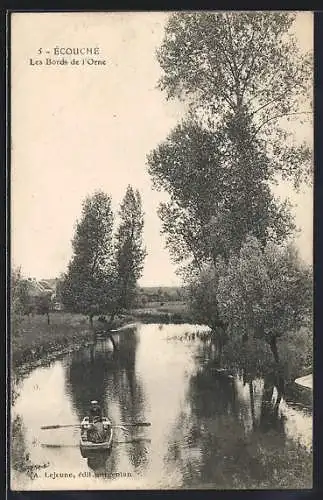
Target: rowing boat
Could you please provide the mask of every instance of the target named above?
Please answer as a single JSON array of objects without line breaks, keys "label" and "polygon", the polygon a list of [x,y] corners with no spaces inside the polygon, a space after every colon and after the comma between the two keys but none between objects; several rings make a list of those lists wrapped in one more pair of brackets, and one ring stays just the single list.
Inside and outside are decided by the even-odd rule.
[{"label": "rowing boat", "polygon": [[102,418],[103,429],[105,430],[105,441],[96,443],[88,440],[88,432],[91,427],[91,425],[89,417],[86,417],[82,420],[81,427],[80,449],[82,456],[86,456],[87,451],[107,451],[111,448],[113,439],[113,429],[111,421],[106,417]]}]

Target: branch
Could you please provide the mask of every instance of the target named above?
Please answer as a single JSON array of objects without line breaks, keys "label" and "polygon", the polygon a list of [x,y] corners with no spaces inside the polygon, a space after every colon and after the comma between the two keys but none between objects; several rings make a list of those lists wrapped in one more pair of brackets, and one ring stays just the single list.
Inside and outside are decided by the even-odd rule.
[{"label": "branch", "polygon": [[[229,95],[231,94],[225,93],[223,90],[222,93],[223,98],[232,110],[235,110],[235,106],[233,102],[230,98]],[[207,94],[207,93],[203,87],[203,85],[199,84],[196,81],[195,85],[196,89],[201,92],[202,96],[204,96],[204,99]],[[213,80],[215,83],[216,85],[216,76],[213,76]]]},{"label": "branch", "polygon": [[[251,67],[249,67],[249,72],[248,70],[247,76],[245,80],[248,79],[251,71],[251,69],[254,63],[256,54],[256,51],[253,51],[253,55],[251,63]],[[246,62],[248,57],[248,53],[246,53],[246,55],[243,60],[238,70],[239,76],[241,73],[242,69],[244,66]],[[255,29],[252,33],[252,35],[248,43],[248,47],[253,42],[255,33]]]},{"label": "branch", "polygon": [[[271,88],[271,85],[274,80],[277,76],[277,72],[273,71],[272,75],[269,80],[266,84],[264,88],[250,97],[250,99],[246,102],[246,106],[247,106],[264,93],[268,91],[268,88]],[[297,70],[295,70],[291,77],[292,80],[295,80],[297,74]],[[285,92],[280,95],[283,96],[287,93]]]},{"label": "branch", "polygon": [[[227,61],[229,67],[233,78],[233,86],[232,91],[234,91],[236,95],[237,100],[237,104],[236,105],[231,101],[230,105],[233,110],[235,110],[237,105],[238,106],[239,106],[241,99],[241,95],[239,83],[239,78],[237,72],[236,74],[237,69],[234,59],[234,50],[232,45],[231,52],[231,57],[234,62],[231,66],[230,59],[227,55],[223,46],[217,41],[218,44],[222,50],[222,52],[224,56]],[[227,101],[228,102],[229,100],[229,96]]]},{"label": "branch", "polygon": [[260,129],[265,125],[271,121],[279,118],[283,118],[289,116],[293,116],[303,114],[312,114],[312,112],[301,111],[303,112],[287,113],[289,114],[276,115],[272,117],[270,117],[261,124],[256,130],[254,136],[256,136]]},{"label": "branch", "polygon": [[187,227],[186,228],[186,234],[181,231],[181,235],[183,239],[185,244],[188,248],[188,250],[192,253],[193,257],[193,259],[195,262],[200,272],[202,270],[201,265],[200,259],[198,257],[196,251],[194,247],[194,243],[195,237],[192,231]]},{"label": "branch", "polygon": [[[236,77],[235,72],[231,64],[230,59],[227,55],[224,46],[221,44],[220,43],[218,38],[217,43],[221,49],[225,59],[226,59],[228,65],[230,70],[233,77],[233,81],[236,82]],[[233,57],[232,58],[233,60]]]},{"label": "branch", "polygon": [[[199,270],[201,271],[201,265],[200,260],[196,254],[196,252],[194,248],[194,246],[190,240],[186,240],[186,242],[184,237],[184,240],[188,248],[191,252],[193,256],[193,260],[194,260]],[[194,241],[194,237],[191,231],[189,231],[189,233],[190,234],[186,235]]]},{"label": "branch", "polygon": [[[253,56],[251,60],[251,62],[245,78],[244,77],[244,82],[242,90],[242,97],[244,96],[247,86],[251,73],[252,69],[253,69],[256,58],[257,53],[258,52],[254,51]],[[241,68],[242,70],[242,67]]]},{"label": "branch", "polygon": [[93,275],[95,268],[96,265],[98,260],[99,255],[99,251],[97,250],[96,254],[95,254],[93,263],[91,269],[91,274]]},{"label": "branch", "polygon": [[[226,12],[225,16],[227,21],[228,27],[228,28],[227,32],[229,36],[229,40],[231,47],[231,49],[232,57],[235,51],[233,44],[233,40],[231,30],[231,23],[229,17],[229,16]],[[233,56],[232,58],[232,63],[234,70],[234,72],[232,68],[232,73],[234,77],[235,82],[239,81],[238,77],[238,73],[236,61],[235,60]]]},{"label": "branch", "polygon": [[251,117],[266,107],[276,102],[278,102],[285,96],[285,92],[284,94],[282,94],[278,97],[266,103],[255,110],[248,115]]},{"label": "branch", "polygon": [[[250,77],[252,71],[254,67],[254,64],[256,60],[256,56],[259,54],[259,50],[254,50],[253,51],[253,56],[246,77],[243,79],[244,83],[242,91],[242,96],[243,96],[246,90],[248,81]],[[264,39],[268,33],[270,24],[268,24],[266,29],[265,30],[262,34],[262,38]],[[251,38],[249,42],[249,44],[253,41],[256,30],[254,30]],[[258,46],[257,48],[259,49],[259,38],[258,41]],[[242,64],[241,68],[241,70],[243,66]]]}]

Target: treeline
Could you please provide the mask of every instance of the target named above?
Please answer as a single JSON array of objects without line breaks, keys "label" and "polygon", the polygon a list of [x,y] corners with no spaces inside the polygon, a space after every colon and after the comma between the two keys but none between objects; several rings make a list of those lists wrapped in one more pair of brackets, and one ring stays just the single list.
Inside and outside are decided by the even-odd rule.
[{"label": "treeline", "polygon": [[156,56],[163,71],[159,86],[169,99],[183,99],[188,107],[187,115],[160,145],[148,155],[148,169],[155,187],[169,192],[170,202],[160,203],[159,212],[167,246],[189,289],[191,310],[197,321],[208,324],[216,333],[220,349],[232,342],[236,348],[252,339],[263,340],[270,348],[275,360],[279,360],[278,338],[297,330],[309,320],[312,304],[312,270],[300,258],[292,242],[296,227],[288,201],[281,201],[274,196],[272,186],[283,180],[288,181],[296,190],[311,180],[312,159],[309,144],[297,142],[291,126],[285,124],[292,120],[297,127],[311,116],[311,54],[302,54],[292,33],[295,17],[293,13],[233,13],[183,12],[170,14],[162,44]]},{"label": "treeline", "polygon": [[175,302],[183,302],[187,300],[188,296],[187,290],[183,287],[138,287],[135,303],[136,307],[144,307],[149,304],[156,302],[160,303]]}]

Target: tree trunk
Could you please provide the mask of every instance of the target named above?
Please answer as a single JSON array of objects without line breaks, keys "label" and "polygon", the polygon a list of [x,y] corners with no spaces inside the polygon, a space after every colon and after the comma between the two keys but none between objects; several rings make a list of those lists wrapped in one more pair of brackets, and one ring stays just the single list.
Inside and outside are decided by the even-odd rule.
[{"label": "tree trunk", "polygon": [[275,362],[278,364],[279,364],[279,356],[277,342],[277,338],[273,336],[270,340],[269,343],[272,353],[274,357]]},{"label": "tree trunk", "polygon": [[89,322],[92,329],[93,326],[93,314],[91,314],[93,313],[89,314]]},{"label": "tree trunk", "polygon": [[118,313],[117,309],[116,311],[115,309],[111,314],[110,316],[108,329],[110,330],[113,329],[113,323],[115,318]]},{"label": "tree trunk", "polygon": [[95,345],[94,343],[90,349],[90,354],[91,362],[93,363],[95,360]]},{"label": "tree trunk", "polygon": [[226,329],[223,323],[221,321],[221,324],[218,329],[219,348],[220,363],[222,363],[223,355],[224,348],[227,342],[227,336]]},{"label": "tree trunk", "polygon": [[113,347],[113,348],[116,352],[117,348],[117,346],[112,334],[110,334],[109,337],[112,343]]},{"label": "tree trunk", "polygon": [[281,401],[285,393],[285,382],[283,374],[279,371],[277,375],[276,383],[277,393],[278,391],[277,400],[275,405],[275,409],[277,410],[278,413],[278,409]]},{"label": "tree trunk", "polygon": [[45,313],[47,314],[47,324],[50,325],[50,317],[49,312]]},{"label": "tree trunk", "polygon": [[255,413],[254,394],[253,389],[253,385],[251,379],[249,382],[250,404],[251,404],[251,410],[252,422],[253,428],[254,428],[256,424]]}]

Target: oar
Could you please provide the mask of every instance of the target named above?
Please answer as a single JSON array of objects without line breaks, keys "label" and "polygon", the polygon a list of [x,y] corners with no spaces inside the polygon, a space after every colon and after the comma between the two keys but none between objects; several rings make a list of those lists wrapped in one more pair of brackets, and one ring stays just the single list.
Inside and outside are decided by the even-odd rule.
[{"label": "oar", "polygon": [[[41,429],[44,430],[58,429],[61,428],[81,427],[81,424],[73,424],[61,425],[55,424],[57,425],[42,426]],[[137,423],[133,423],[118,425],[112,425],[112,427],[120,428],[125,427],[137,427],[142,426],[146,427],[151,426],[151,423],[147,422],[139,422]]]},{"label": "oar", "polygon": [[[48,448],[79,448],[79,444],[51,444],[43,443],[42,442],[41,447]],[[116,444],[122,444],[137,443],[142,442],[147,443],[151,443],[151,439],[141,438],[136,438],[134,439],[133,439],[121,441],[114,440],[113,443]]]},{"label": "oar", "polygon": [[44,430],[58,429],[61,428],[81,427],[81,424],[69,424],[67,425],[56,425],[42,426],[41,429]]},{"label": "oar", "polygon": [[151,423],[149,422],[139,422],[135,423],[131,423],[127,424],[127,423],[122,424],[123,426],[130,427],[144,426],[145,427],[151,426]]}]

